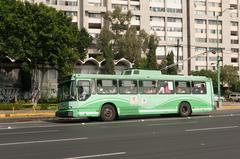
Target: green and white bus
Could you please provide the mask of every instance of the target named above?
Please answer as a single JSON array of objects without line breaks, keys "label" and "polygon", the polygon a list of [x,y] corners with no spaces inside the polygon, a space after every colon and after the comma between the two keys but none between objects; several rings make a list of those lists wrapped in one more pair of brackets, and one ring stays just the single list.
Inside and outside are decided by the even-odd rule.
[{"label": "green and white bus", "polygon": [[65,79],[59,84],[58,91],[58,109],[56,112],[56,117],[67,118],[79,118],[83,117],[94,118],[94,119],[99,118],[104,121],[112,121],[122,116],[168,114],[178,114],[183,117],[189,116],[193,113],[200,112],[208,112],[214,110],[214,97],[212,81],[209,77],[197,76],[164,75],[160,71],[144,70],[131,69],[133,70],[126,70],[120,75],[87,74],[74,74]]}]

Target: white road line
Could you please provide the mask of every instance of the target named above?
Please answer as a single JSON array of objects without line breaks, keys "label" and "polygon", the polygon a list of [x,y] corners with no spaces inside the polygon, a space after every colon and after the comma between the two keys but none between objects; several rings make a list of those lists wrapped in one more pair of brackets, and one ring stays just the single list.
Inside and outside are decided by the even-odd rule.
[{"label": "white road line", "polygon": [[117,153],[113,153],[99,154],[95,155],[81,156],[77,157],[63,158],[66,159],[78,159],[91,158],[100,157],[107,156],[122,155],[127,153],[125,152],[115,152]]},{"label": "white road line", "polygon": [[82,140],[88,139],[87,137],[84,137],[80,138],[71,138],[61,139],[47,140],[33,141],[19,142],[5,143],[0,143],[0,146],[6,146],[15,145],[30,144],[43,143],[56,142],[67,141]]},{"label": "white road line", "polygon": [[208,128],[194,129],[190,129],[184,130],[189,132],[198,131],[202,131],[215,130],[226,129],[230,129],[237,128],[240,126],[229,126],[225,127],[216,127]]},{"label": "white road line", "polygon": [[165,126],[178,125],[192,124],[199,123],[197,121],[194,121],[190,122],[180,122],[168,123],[164,123],[152,124],[147,125],[149,126]]},{"label": "white road line", "polygon": [[35,131],[23,132],[19,132],[5,133],[1,133],[0,136],[5,135],[12,135],[25,134],[29,134],[42,133],[46,133],[57,132],[60,130],[50,130],[48,131]]}]

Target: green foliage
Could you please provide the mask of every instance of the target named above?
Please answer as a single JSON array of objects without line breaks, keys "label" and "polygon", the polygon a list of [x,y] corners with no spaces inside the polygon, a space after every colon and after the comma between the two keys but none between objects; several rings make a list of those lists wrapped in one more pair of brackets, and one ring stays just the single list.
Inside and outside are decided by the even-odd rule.
[{"label": "green foliage", "polygon": [[118,58],[123,57],[129,60],[130,61],[135,63],[135,67],[137,67],[139,63],[139,61],[141,57],[141,44],[139,38],[138,34],[137,36],[137,31],[135,27],[130,27],[126,32],[126,34],[122,37],[121,41],[121,45],[119,47],[119,53]]},{"label": "green foliage", "polygon": [[104,18],[110,22],[112,27],[111,28],[115,33],[116,36],[120,36],[118,35],[125,30],[127,30],[129,26],[131,19],[132,15],[131,11],[126,12],[128,13],[122,12],[122,11],[120,7],[116,7],[114,11],[112,12],[108,12],[105,17],[107,18]]},{"label": "green foliage", "polygon": [[14,110],[12,109],[16,110],[23,109],[23,105],[22,104],[18,104],[12,103],[10,104],[0,103],[0,110]]},{"label": "green foliage", "polygon": [[108,26],[106,24],[102,29],[100,33],[99,37],[97,41],[97,46],[99,50],[103,53],[103,57],[105,58],[106,62],[105,67],[103,71],[103,73],[108,74],[115,74],[114,70],[113,55],[112,46],[111,42],[113,35],[111,31],[110,31]]},{"label": "green foliage", "polygon": [[156,57],[156,50],[158,43],[157,39],[156,39],[152,34],[149,39],[148,48],[149,48],[149,52],[147,58],[147,68],[151,70],[156,70],[158,69]]},{"label": "green foliage", "polygon": [[77,47],[78,51],[80,54],[80,59],[82,59],[82,60],[86,58],[87,52],[87,50],[86,50],[90,45],[91,44],[93,39],[91,35],[90,37],[90,35],[85,28],[82,28],[80,31],[77,42]]},{"label": "green foliage", "polygon": [[[169,66],[173,64],[174,64],[174,55],[172,51],[167,55],[166,59],[167,65],[168,66]],[[178,74],[177,73],[177,66],[174,66],[167,69],[167,74],[174,75]]]},{"label": "green foliage", "polygon": [[7,55],[16,59],[28,59],[32,62],[30,63],[33,69],[35,65],[41,65],[45,66],[47,64],[56,67],[60,72],[65,74],[70,73],[72,69],[75,62],[78,58],[78,54],[75,48],[76,48],[79,32],[76,26],[71,23],[71,19],[64,15],[63,12],[57,11],[53,8],[48,7],[42,4],[31,4],[27,2],[22,3],[24,2],[12,0],[10,1],[1,1],[0,4],[1,15],[0,16],[0,43],[3,43],[0,52],[3,52]]},{"label": "green foliage", "polygon": [[[6,104],[4,103],[0,103],[0,110],[18,110],[29,109],[33,109],[33,104],[29,104],[15,103]],[[56,110],[57,108],[57,104],[44,103],[42,104],[38,104],[35,109],[38,110]]]},{"label": "green foliage", "polygon": [[147,65],[147,58],[140,58],[139,62],[138,69],[146,69]]},{"label": "green foliage", "polygon": [[[138,35],[137,30],[134,26],[129,27],[132,15],[130,11],[126,12],[122,12],[121,8],[117,7],[113,12],[107,12],[104,16],[105,21],[104,22],[104,26],[101,31],[100,35],[97,41],[97,45],[98,49],[102,52],[105,59],[107,60],[106,57],[106,51],[103,50],[110,50],[105,48],[108,47],[112,47],[113,59],[116,59],[125,58],[132,62],[134,62],[134,67],[136,68],[143,67],[140,64],[141,56],[142,52],[146,52],[148,45],[148,37],[147,33],[143,30],[140,31]],[[111,42],[111,46],[110,45]]]},{"label": "green foliage", "polygon": [[233,83],[232,90],[230,91],[235,92],[240,92],[240,81],[237,81],[234,85]]},{"label": "green foliage", "polygon": [[167,74],[167,69],[165,69],[167,66],[167,61],[166,56],[161,62],[160,66],[159,64],[159,69],[161,70],[162,74]]},{"label": "green foliage", "polygon": [[100,35],[99,33],[99,38],[97,40],[97,48],[103,53],[103,57],[106,57],[107,55],[105,49],[106,51],[109,46],[110,48],[112,37],[113,39],[113,35],[112,33],[109,29],[109,27],[105,25],[101,30]]},{"label": "green foliage", "polygon": [[221,68],[221,80],[224,84],[228,84],[228,87],[230,87],[236,84],[238,80],[238,74],[237,69],[233,66],[227,65],[223,65],[225,66]]},{"label": "green foliage", "polygon": [[193,71],[190,73],[194,76],[204,76],[212,79],[214,89],[215,88],[217,88],[217,72],[216,71],[206,70],[203,69],[199,71]]},{"label": "green foliage", "polygon": [[[225,65],[221,70],[220,78],[221,82],[221,87],[223,87],[225,84],[229,87],[228,88],[225,92],[225,94],[229,94],[228,93],[227,91],[231,91],[236,92],[240,91],[240,82],[238,80],[238,76],[237,71],[233,66],[229,66]],[[192,75],[196,75],[205,76],[211,78],[213,82],[214,92],[218,93],[217,92],[217,83],[218,85],[217,76],[217,71],[205,70],[202,70],[198,71],[194,71],[193,70]],[[223,89],[224,88],[221,88],[222,91],[220,92],[223,92]]]}]

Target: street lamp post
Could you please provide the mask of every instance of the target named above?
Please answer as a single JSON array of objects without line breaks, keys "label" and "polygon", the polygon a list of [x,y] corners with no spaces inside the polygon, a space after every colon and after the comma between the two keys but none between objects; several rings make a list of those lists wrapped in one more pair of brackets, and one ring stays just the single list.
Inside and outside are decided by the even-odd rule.
[{"label": "street lamp post", "polygon": [[[221,101],[220,99],[221,95],[220,80],[220,70],[221,72],[220,67],[220,62],[222,59],[221,60],[219,53],[220,55],[219,50],[219,25],[218,27],[219,20],[219,16],[218,14],[216,18],[217,28],[217,46],[216,50],[217,56],[217,78],[218,94],[218,107],[219,109],[221,105]],[[223,11],[222,11],[220,15],[222,16],[225,11],[230,10],[235,10],[235,8],[230,7],[232,8],[227,8]]]}]

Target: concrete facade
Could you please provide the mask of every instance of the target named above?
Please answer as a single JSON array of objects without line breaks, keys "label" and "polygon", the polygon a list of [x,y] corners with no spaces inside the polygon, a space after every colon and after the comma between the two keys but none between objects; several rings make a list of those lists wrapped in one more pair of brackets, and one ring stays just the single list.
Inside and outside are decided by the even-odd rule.
[{"label": "concrete facade", "polygon": [[[220,56],[224,58],[220,65],[232,65],[239,70],[240,68],[239,43],[239,21],[240,23],[239,8],[240,0],[31,0],[32,2],[39,3],[43,3],[59,10],[63,10],[67,15],[72,16],[73,22],[77,24],[79,28],[83,27],[87,28],[89,33],[94,37],[97,37],[102,27],[103,23],[102,13],[113,10],[116,6],[120,6],[123,11],[131,10],[134,16],[131,21],[131,25],[133,25],[140,29],[144,29],[149,34],[155,34],[159,39],[159,46],[156,52],[158,62],[161,62],[165,55],[172,51],[174,52],[175,57],[175,61],[177,61],[177,54],[179,61],[199,54],[200,56],[179,64],[179,74],[187,74],[194,70],[208,69],[212,70],[216,70],[216,53],[215,55],[210,52],[212,50],[216,50],[218,40],[219,44],[219,48]],[[95,57],[99,52],[94,46],[89,49],[88,57]],[[217,39],[217,27],[219,35]],[[217,25],[217,17],[218,19],[218,28]],[[204,54],[203,52],[208,52]]]}]

